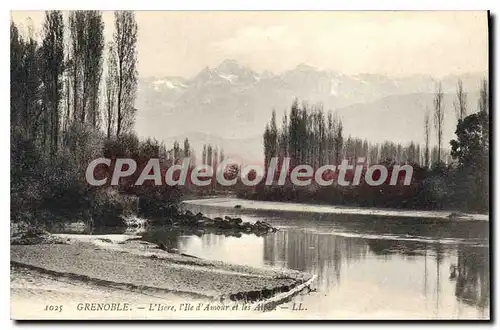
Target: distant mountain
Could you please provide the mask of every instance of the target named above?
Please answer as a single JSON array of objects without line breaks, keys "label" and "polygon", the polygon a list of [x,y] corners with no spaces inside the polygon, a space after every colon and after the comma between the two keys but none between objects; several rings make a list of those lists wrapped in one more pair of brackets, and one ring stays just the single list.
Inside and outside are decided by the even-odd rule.
[{"label": "distant mountain", "polygon": [[[305,64],[298,65],[295,69],[279,74],[274,74],[268,71],[258,73],[232,60],[226,60],[214,68],[205,68],[192,78],[168,77],[143,79],[139,81],[136,106],[139,110],[136,126],[139,135],[148,136],[167,141],[175,137],[200,134],[209,139],[225,141],[241,141],[235,151],[248,160],[261,151],[261,135],[273,109],[276,109],[279,121],[285,109],[289,108],[295,98],[312,104],[321,102],[326,110],[337,110],[344,122],[345,134],[379,140],[387,139],[404,141],[421,139],[423,115],[426,107],[432,108],[432,99],[437,80],[429,76],[419,75],[401,78],[393,78],[380,75],[364,74],[349,76],[338,72],[321,70]],[[475,108],[480,81],[485,74],[470,74],[461,76],[450,76],[442,79],[443,90],[446,94],[446,117],[454,120],[445,121],[445,141],[453,135],[455,118],[452,100],[458,78],[463,80],[465,90],[469,93],[469,103]]]},{"label": "distant mountain", "polygon": [[[355,104],[338,109],[336,113],[342,119],[343,127],[345,134],[367,139],[374,142],[382,142],[386,140],[403,143],[408,143],[412,141],[424,144],[424,118],[426,109],[429,110],[432,131],[431,144],[437,143],[434,127],[434,119],[433,106],[434,94],[426,93],[409,94],[388,96],[372,102]],[[448,144],[454,137],[457,121],[453,103],[455,95],[447,92],[443,97],[444,110],[443,137],[443,143]],[[475,109],[477,105],[478,92],[468,93],[468,109]]]}]

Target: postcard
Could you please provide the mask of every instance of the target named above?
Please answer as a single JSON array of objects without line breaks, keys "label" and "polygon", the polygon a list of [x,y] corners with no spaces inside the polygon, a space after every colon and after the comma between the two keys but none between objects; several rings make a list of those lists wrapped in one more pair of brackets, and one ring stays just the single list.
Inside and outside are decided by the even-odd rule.
[{"label": "postcard", "polygon": [[11,213],[10,226],[11,318],[15,320],[490,320],[490,156],[489,11],[48,11],[12,11],[10,26]]}]

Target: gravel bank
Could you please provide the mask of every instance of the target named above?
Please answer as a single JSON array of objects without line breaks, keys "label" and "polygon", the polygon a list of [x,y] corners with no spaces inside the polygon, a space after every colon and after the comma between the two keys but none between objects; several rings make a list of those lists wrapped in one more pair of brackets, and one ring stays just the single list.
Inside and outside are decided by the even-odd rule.
[{"label": "gravel bank", "polygon": [[277,294],[285,292],[310,279],[310,275],[299,272],[268,269],[260,269],[244,266],[234,265],[166,252],[147,242],[142,241],[136,236],[116,235],[91,236],[83,235],[50,235],[57,240],[29,245],[11,245],[11,264],[48,272],[53,275],[71,277],[108,286],[121,286],[126,285],[141,290],[162,290],[195,297],[204,297],[220,301],[256,301],[269,298]]}]

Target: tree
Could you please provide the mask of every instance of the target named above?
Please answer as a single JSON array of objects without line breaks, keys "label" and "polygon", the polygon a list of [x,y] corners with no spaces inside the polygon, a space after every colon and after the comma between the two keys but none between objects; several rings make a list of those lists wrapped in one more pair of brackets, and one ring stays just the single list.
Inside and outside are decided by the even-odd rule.
[{"label": "tree", "polygon": [[343,139],[342,132],[343,128],[342,123],[340,119],[336,119],[335,131],[336,133],[334,139],[335,159],[335,163],[336,165],[340,164],[340,160],[342,153],[343,143]]},{"label": "tree", "polygon": [[46,13],[43,28],[44,35],[41,49],[42,53],[43,73],[42,72],[43,92],[43,98],[46,102],[47,112],[44,117],[44,121],[47,125],[50,143],[49,148],[51,156],[57,152],[59,141],[60,115],[60,103],[62,92],[62,85],[61,81],[64,70],[64,30],[63,17],[61,11],[50,11]]},{"label": "tree", "polygon": [[41,102],[41,79],[40,56],[40,51],[38,44],[30,34],[26,42],[21,39],[23,38],[19,38],[20,45],[22,45],[22,57],[19,69],[20,70],[18,78],[19,82],[15,84],[20,88],[19,101],[12,104],[18,104],[17,115],[19,123],[19,127],[23,132],[26,137],[33,139],[37,138],[43,108]]},{"label": "tree", "polygon": [[480,95],[479,99],[478,104],[479,111],[489,113],[489,98],[488,87],[488,83],[486,79],[483,79],[481,84]]},{"label": "tree", "polygon": [[70,43],[70,52],[71,50],[69,65],[71,69],[71,81],[73,104],[73,120],[82,122],[85,117],[85,113],[83,107],[82,97],[83,79],[83,65],[85,50],[85,11],[71,11],[69,15]]},{"label": "tree", "polygon": [[416,152],[416,147],[414,143],[412,141],[408,146],[406,150],[406,156],[404,160],[406,162],[412,164],[418,163],[418,160]]},{"label": "tree", "polygon": [[489,158],[489,135],[487,134],[489,127],[488,115],[486,111],[480,111],[466,117],[458,123],[456,131],[457,140],[450,140],[451,148],[451,156],[458,161],[461,172],[460,182],[464,184],[464,190],[468,192],[467,196],[473,203],[475,207],[482,209],[487,209],[488,202]]},{"label": "tree", "polygon": [[178,141],[174,141],[173,146],[173,155],[174,163],[177,164],[180,159],[181,153],[181,151],[180,146]]},{"label": "tree", "polygon": [[316,138],[318,141],[317,159],[316,164],[316,169],[324,165],[328,162],[327,160],[328,154],[327,142],[326,127],[325,119],[322,107],[320,107],[316,114]]},{"label": "tree", "polygon": [[116,135],[118,136],[132,127],[135,120],[135,110],[134,105],[137,87],[137,78],[138,74],[136,69],[137,59],[137,55],[136,46],[138,29],[134,13],[130,11],[115,11],[115,31],[113,37],[117,61],[117,72],[118,76],[117,89],[117,122]]},{"label": "tree", "polygon": [[85,11],[85,25],[84,64],[84,94],[83,113],[89,114],[88,122],[94,127],[99,127],[100,120],[99,101],[99,93],[102,74],[102,67],[104,44],[104,38],[103,34],[104,24],[102,20],[102,14],[98,11]]},{"label": "tree", "polygon": [[117,90],[116,86],[117,78],[117,72],[116,53],[113,49],[113,45],[111,42],[108,46],[107,71],[105,82],[105,99],[106,105],[105,118],[106,124],[107,138],[109,139],[113,133],[113,130],[115,126],[116,114],[116,108]]},{"label": "tree", "polygon": [[327,116],[327,138],[326,136],[327,144],[326,148],[327,150],[327,160],[328,164],[332,164],[334,161],[334,141],[335,131],[334,122],[332,112],[329,112]]},{"label": "tree", "polygon": [[207,146],[205,143],[203,146],[203,151],[201,153],[201,163],[204,165],[208,164],[207,163]]},{"label": "tree", "polygon": [[288,119],[286,111],[285,111],[282,122],[282,126],[278,136],[279,158],[279,168],[281,168],[284,157],[288,157],[289,153],[289,148],[288,150],[289,144],[288,123]]},{"label": "tree", "polygon": [[442,86],[439,82],[437,89],[434,99],[434,125],[436,130],[436,134],[438,145],[437,161],[440,162],[441,160],[442,138],[443,134],[444,112],[444,108]]},{"label": "tree", "polygon": [[210,166],[212,166],[213,162],[213,149],[211,145],[209,144],[207,147],[207,153],[206,164]]},{"label": "tree", "polygon": [[[218,164],[218,147],[216,146],[213,151],[212,164],[210,164],[212,167],[214,172],[213,173],[215,174],[217,170]],[[212,180],[212,184],[215,189],[217,182],[217,180]]]},{"label": "tree", "polygon": [[278,146],[277,144],[278,132],[276,120],[276,114],[274,109],[272,112],[272,116],[270,125],[269,130],[270,155],[272,157],[276,157],[278,153]]},{"label": "tree", "polygon": [[424,139],[425,143],[424,156],[424,166],[429,169],[430,151],[430,133],[431,128],[430,123],[430,118],[429,111],[427,110],[424,116]]},{"label": "tree", "polygon": [[299,110],[298,133],[297,132],[298,144],[298,158],[299,164],[310,164],[310,159],[309,154],[312,148],[308,148],[309,142],[309,132],[310,126],[307,106],[307,102],[303,102],[302,109]]},{"label": "tree", "polygon": [[221,147],[219,158],[220,158],[220,162],[221,164],[224,160],[225,158],[224,151]]},{"label": "tree", "polygon": [[379,161],[379,146],[378,144],[374,144],[369,146],[369,163],[372,164],[377,164]]},{"label": "tree", "polygon": [[207,148],[206,144],[203,145],[202,158],[202,164],[205,165],[207,164]]},{"label": "tree", "polygon": [[264,164],[267,169],[268,166],[270,161],[271,155],[271,136],[270,129],[268,124],[266,124],[265,129],[263,135],[264,156]]},{"label": "tree", "polygon": [[[275,112],[273,111],[270,123],[266,124],[266,128],[263,134],[264,152],[264,160],[267,165],[272,157],[278,157],[278,167],[281,167],[283,158],[290,157],[292,167],[298,164],[307,164],[317,167],[323,166],[327,163],[333,163],[340,159],[343,147],[342,126],[342,122],[330,113],[326,119],[321,105],[309,106],[304,102],[301,108],[297,105],[299,100],[295,99],[290,109],[289,117],[285,111],[283,118],[281,129],[277,129]],[[368,151],[368,142],[358,139],[352,149],[353,154],[360,154]]]},{"label": "tree", "polygon": [[276,115],[273,109],[271,120],[269,124],[267,124],[263,135],[264,155],[264,160],[266,167],[268,166],[271,158],[278,156],[279,149],[278,140],[278,130],[276,122]]},{"label": "tree", "polygon": [[[71,50],[70,43],[66,39],[65,46],[65,63],[64,61],[65,70],[63,74],[63,83],[64,105],[63,109],[64,113],[63,120],[63,131],[68,132],[71,121],[71,94],[72,90],[71,83],[72,76],[71,65],[71,59],[70,54]],[[66,135],[63,136],[66,137]]]},{"label": "tree", "polygon": [[420,145],[421,144],[416,144],[415,149],[415,154],[416,160],[415,158],[416,163],[420,166],[422,166],[421,154]]},{"label": "tree", "polygon": [[188,138],[185,138],[183,145],[184,158],[185,157],[190,157],[191,153],[190,144]]},{"label": "tree", "polygon": [[482,111],[472,114],[466,117],[458,123],[456,131],[457,139],[450,141],[452,149],[451,153],[452,157],[458,160],[460,165],[467,166],[473,166],[481,159],[488,155],[489,149],[489,138],[484,133],[488,128],[488,118],[486,113]]},{"label": "tree", "polygon": [[71,39],[70,45],[71,55],[67,64],[71,67],[71,79],[73,99],[73,115],[74,119],[82,123],[89,122],[93,127],[98,127],[100,122],[99,99],[100,86],[102,75],[102,68],[104,45],[104,39],[103,32],[104,26],[101,13],[98,11],[72,11],[69,16],[70,37]]},{"label": "tree", "polygon": [[[487,116],[489,113],[489,100],[488,83],[486,79],[484,79],[483,78],[480,92],[480,96],[478,102],[479,111],[486,114]],[[489,139],[489,131],[490,133],[489,125],[485,125],[483,130],[484,140]]]},{"label": "tree", "polygon": [[11,21],[10,30],[10,75],[11,79],[10,90],[11,120],[11,126],[16,127],[21,125],[23,121],[23,114],[24,102],[22,97],[24,80],[23,67],[25,48],[24,40],[20,35],[17,26]]},{"label": "tree", "polygon": [[461,79],[459,79],[457,85],[456,100],[454,100],[454,106],[457,118],[457,120],[461,120],[467,116],[467,94],[463,89],[463,83]]},{"label": "tree", "polygon": [[300,138],[298,134],[299,130],[299,114],[300,110],[298,105],[298,101],[299,100],[295,99],[292,105],[290,110],[289,129],[288,128],[289,136],[288,140],[289,144],[288,151],[289,149],[289,155],[291,158],[292,166],[297,164],[299,155]]}]

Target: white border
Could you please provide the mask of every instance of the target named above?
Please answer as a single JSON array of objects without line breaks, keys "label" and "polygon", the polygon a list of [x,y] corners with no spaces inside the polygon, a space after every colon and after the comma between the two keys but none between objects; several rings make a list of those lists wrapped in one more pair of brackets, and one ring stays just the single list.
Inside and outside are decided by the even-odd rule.
[{"label": "white border", "polygon": [[[1,15],[4,24],[1,30],[2,45],[7,48],[9,37],[8,26],[10,19],[10,10],[87,9],[113,10],[117,9],[152,10],[483,10],[490,9],[493,15],[499,13],[499,1],[493,0],[459,0],[440,2],[433,0],[406,1],[396,0],[353,0],[342,2],[337,2],[322,0],[313,1],[301,0],[285,0],[272,2],[264,0],[255,0],[246,2],[233,0],[220,0],[216,1],[192,0],[188,2],[174,1],[164,1],[100,0],[87,0],[83,2],[72,2],[57,0],[45,1],[25,0],[12,2],[6,1],[0,4],[2,8]],[[9,102],[9,60],[7,49],[0,53],[2,61],[3,76],[2,87],[2,102],[5,106],[1,112],[2,119],[0,123],[3,127],[0,131],[4,135],[0,141],[2,152],[1,173],[7,176],[10,171],[9,160],[10,137]],[[10,281],[8,252],[1,254],[2,259],[1,263],[4,267],[2,291],[2,313],[1,318],[2,328],[12,328],[18,325],[10,321],[10,298],[9,293]],[[4,251],[9,251],[10,190],[4,182],[0,198],[2,209],[2,232],[5,236],[2,241]],[[97,329],[106,329],[110,327],[126,327],[134,329],[140,329],[144,328],[144,323],[138,324],[99,324],[91,323]],[[38,327],[51,329],[55,326],[64,327],[71,327],[82,326],[78,324],[44,324],[25,324],[24,327]],[[191,327],[202,324],[191,324],[181,325],[171,324],[154,324],[159,328]],[[280,324],[274,323],[265,325],[261,324],[254,324],[255,327],[288,327],[293,324]],[[234,322],[226,324],[204,324],[205,327],[235,326]],[[443,324],[418,324],[423,327],[436,327]],[[497,175],[493,186],[500,187],[500,179]],[[323,324],[328,327],[343,327],[343,324]],[[496,150],[500,144],[497,133],[495,141]],[[495,44],[494,61],[498,58],[497,48]],[[294,324],[300,327],[308,327],[313,324],[302,324]],[[494,96],[498,95],[498,84],[495,84]],[[478,327],[482,324],[467,324],[471,327]],[[492,299],[499,297],[495,291],[492,295]],[[498,127],[498,115],[495,115],[495,123]],[[498,261],[496,252],[494,264]],[[492,288],[496,287],[492,278]],[[494,306],[499,306],[496,300]]]},{"label": "white border", "polygon": [[494,0],[480,0],[472,2],[468,0],[456,0],[452,2],[438,2],[431,0],[422,0],[412,3],[395,0],[381,0],[377,1],[365,0],[338,1],[334,3],[327,0],[306,1],[302,0],[290,0],[276,1],[256,0],[252,1],[222,0],[209,2],[204,0],[192,0],[188,2],[174,1],[144,1],[138,2],[127,0],[122,1],[116,0],[105,1],[91,0],[70,4],[66,1],[54,0],[41,2],[32,0],[13,3],[12,9],[27,9],[34,10],[63,9],[88,9],[111,10],[122,9],[145,10],[483,10],[491,8],[494,4]]}]

